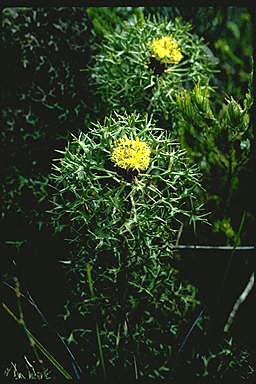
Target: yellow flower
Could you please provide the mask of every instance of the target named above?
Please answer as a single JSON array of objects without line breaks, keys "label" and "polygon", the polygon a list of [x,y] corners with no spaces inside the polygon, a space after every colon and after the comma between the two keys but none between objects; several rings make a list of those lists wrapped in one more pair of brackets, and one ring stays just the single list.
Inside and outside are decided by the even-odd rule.
[{"label": "yellow flower", "polygon": [[159,39],[156,39],[149,43],[154,57],[161,62],[167,64],[176,64],[180,62],[183,56],[177,43],[177,42],[172,39],[172,36],[166,36]]},{"label": "yellow flower", "polygon": [[150,159],[150,153],[151,151],[148,145],[137,137],[136,136],[136,140],[129,139],[125,136],[115,142],[115,147],[112,152],[111,156],[111,160],[119,167],[128,170],[128,169],[135,170],[145,170],[148,168]]}]

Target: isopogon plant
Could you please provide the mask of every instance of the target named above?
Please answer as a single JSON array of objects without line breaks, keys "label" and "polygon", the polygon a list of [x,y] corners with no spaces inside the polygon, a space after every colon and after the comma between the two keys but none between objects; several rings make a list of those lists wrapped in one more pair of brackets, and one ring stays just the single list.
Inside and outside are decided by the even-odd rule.
[{"label": "isopogon plant", "polygon": [[207,82],[214,69],[215,59],[203,39],[191,32],[191,25],[178,18],[171,21],[146,18],[134,18],[133,22],[124,23],[121,31],[114,31],[110,33],[106,33],[105,37],[100,43],[96,44],[97,50],[89,71],[92,86],[96,94],[100,96],[101,104],[109,114],[112,110],[122,113],[126,111],[130,113],[147,111],[163,121],[169,119],[175,107],[175,100],[174,96],[178,90],[191,88],[198,80],[202,83]]},{"label": "isopogon plant", "polygon": [[[177,272],[173,266],[173,247],[181,224],[191,224],[203,219],[200,205],[196,195],[201,186],[197,168],[191,165],[184,152],[169,136],[166,130],[155,127],[153,120],[146,115],[131,114],[119,115],[114,113],[102,122],[94,124],[77,138],[73,138],[54,166],[52,183],[56,190],[54,200],[53,219],[57,228],[60,223],[66,226],[75,251],[68,270],[72,276],[77,308],[84,318],[84,329],[76,332],[76,337],[80,333],[85,349],[87,369],[93,374],[97,374],[97,367],[101,365],[104,371],[114,371],[121,368],[133,373],[136,360],[136,376],[154,378],[169,370],[168,362],[172,353],[172,338],[176,335],[180,323],[198,303],[195,288],[177,278]],[[97,335],[96,343],[95,328]]]}]

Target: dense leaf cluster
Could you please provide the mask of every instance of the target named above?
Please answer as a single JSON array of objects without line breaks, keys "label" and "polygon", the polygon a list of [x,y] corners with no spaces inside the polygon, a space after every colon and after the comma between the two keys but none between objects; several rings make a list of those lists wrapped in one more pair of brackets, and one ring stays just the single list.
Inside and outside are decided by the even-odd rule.
[{"label": "dense leaf cluster", "polygon": [[[252,97],[249,89],[242,106],[231,97],[227,98],[219,111],[214,103],[213,98],[214,93],[209,91],[207,87],[203,88],[198,85],[191,91],[184,91],[177,96],[177,119],[176,132],[183,146],[188,150],[190,157],[199,164],[203,174],[203,183],[205,190],[205,199],[210,209],[214,209],[212,220],[218,220],[214,229],[225,232],[228,240],[237,240],[233,230],[230,221],[240,215],[241,206],[237,207],[230,203],[240,195],[244,186],[242,182],[251,155],[253,134],[250,113],[252,105]],[[224,220],[225,226],[220,225],[220,220]],[[244,205],[243,209],[251,210]]]}]

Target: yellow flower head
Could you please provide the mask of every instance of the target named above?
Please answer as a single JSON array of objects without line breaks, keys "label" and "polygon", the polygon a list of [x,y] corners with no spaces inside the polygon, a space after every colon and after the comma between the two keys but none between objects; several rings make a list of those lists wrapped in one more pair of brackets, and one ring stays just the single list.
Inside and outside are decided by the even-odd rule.
[{"label": "yellow flower head", "polygon": [[159,39],[156,39],[151,42],[150,41],[150,46],[153,53],[153,56],[159,61],[166,64],[176,64],[180,62],[183,56],[177,43],[177,42],[173,40],[171,36],[166,36]]},{"label": "yellow flower head", "polygon": [[136,140],[129,139],[125,135],[122,139],[116,140],[114,148],[111,155],[111,160],[118,166],[127,170],[129,169],[134,170],[145,170],[148,168],[150,159],[150,153],[151,151],[148,145],[137,137],[136,136]]}]

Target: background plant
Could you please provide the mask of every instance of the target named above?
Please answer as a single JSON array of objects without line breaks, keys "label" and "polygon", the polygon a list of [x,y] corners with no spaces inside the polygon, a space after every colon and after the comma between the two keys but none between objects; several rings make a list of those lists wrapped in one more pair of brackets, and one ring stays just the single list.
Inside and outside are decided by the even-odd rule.
[{"label": "background plant", "polygon": [[106,34],[111,33],[115,30],[120,32],[122,28],[124,21],[130,23],[134,23],[134,14],[139,19],[144,19],[143,7],[89,7],[85,10],[92,24],[92,32],[95,38],[100,41]]},{"label": "background plant", "polygon": [[[213,72],[214,63],[209,55],[204,41],[197,36],[191,33],[191,25],[178,18],[169,22],[161,21],[156,18],[134,18],[133,22],[124,22],[121,30],[115,30],[105,35],[103,40],[95,44],[96,54],[91,65],[90,76],[90,84],[95,90],[95,94],[99,96],[107,112],[114,110],[121,112],[147,111],[155,115],[162,120],[168,119],[175,105],[174,96],[176,91],[185,88],[189,88],[198,81],[206,82]],[[183,59],[177,64],[166,67],[153,58],[149,43],[153,40],[171,34],[180,47]]]},{"label": "background plant", "polygon": [[230,94],[240,103],[242,103],[248,89],[248,83],[250,83],[251,75],[253,68],[253,49],[252,36],[253,14],[252,9],[248,8],[232,7],[228,7],[225,26],[217,38],[211,42],[212,50],[216,56],[218,56],[222,71],[216,75],[217,85],[221,93]]},{"label": "background plant", "polygon": [[220,380],[223,382],[228,382],[232,380],[236,382],[247,383],[253,383],[255,376],[255,359],[252,352],[243,346],[242,348],[235,343],[231,338],[226,337],[223,342],[216,346],[214,350],[211,350],[206,353],[197,353],[186,367],[181,367],[181,376],[187,377],[189,374],[200,379],[200,382],[205,383],[213,382],[213,380]]},{"label": "background plant", "polygon": [[[217,108],[212,99],[213,95],[208,88],[204,88],[197,85],[191,92],[185,91],[177,96],[177,128],[179,139],[184,147],[188,150],[191,157],[200,164],[200,168],[203,173],[203,184],[205,188],[204,198],[207,202],[208,209],[212,211],[211,220],[216,221],[214,228],[217,233],[221,231],[225,234],[227,243],[237,243],[235,232],[237,231],[239,224],[239,220],[246,206],[233,208],[237,199],[244,187],[243,183],[249,163],[250,155],[252,148],[252,126],[250,118],[250,114],[252,103],[252,97],[249,89],[242,106],[231,97],[227,98],[223,104],[221,109]],[[248,206],[247,211],[250,217],[250,207]],[[229,210],[232,206],[232,212]],[[234,232],[233,225],[236,229]]]},{"label": "background plant", "polygon": [[[6,230],[10,223],[23,216],[29,221],[37,222],[36,213],[29,205],[29,199],[39,195],[41,190],[47,190],[47,175],[56,145],[61,145],[62,140],[66,137],[69,130],[75,130],[83,124],[87,107],[87,94],[84,74],[80,74],[80,68],[84,66],[89,55],[89,50],[87,42],[89,34],[84,8],[54,8],[48,9],[42,8],[19,8],[5,8],[2,13],[2,42],[3,55],[1,77],[2,75],[2,126],[0,139],[3,151],[3,163],[1,169],[1,195],[3,202],[2,218],[6,219],[4,226]],[[37,213],[45,211],[46,199],[41,198],[45,193],[35,203]],[[46,223],[48,217],[44,216],[40,223]],[[80,81],[82,75],[83,82]],[[76,123],[74,128],[74,119]]]},{"label": "background plant", "polygon": [[[177,7],[145,7],[143,10],[145,16],[158,14],[162,21],[165,18],[172,21],[175,17],[179,17],[193,25],[193,30],[197,35],[206,39],[208,43],[209,53],[214,61],[218,62],[218,68],[222,69],[215,73],[214,79],[212,79],[219,91],[216,95],[218,97],[223,93],[232,95],[237,101],[241,102],[247,92],[248,82],[249,82],[253,64],[252,63],[253,48],[252,41],[252,7],[222,7],[216,6],[202,7],[185,5]],[[222,103],[221,96],[218,103]]]}]

